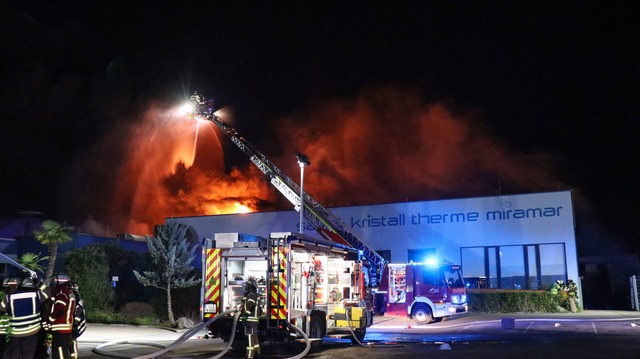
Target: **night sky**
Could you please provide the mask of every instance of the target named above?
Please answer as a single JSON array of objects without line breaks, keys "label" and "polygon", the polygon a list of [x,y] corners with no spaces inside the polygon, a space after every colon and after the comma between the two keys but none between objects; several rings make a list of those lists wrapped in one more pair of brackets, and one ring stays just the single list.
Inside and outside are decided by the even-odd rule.
[{"label": "night sky", "polygon": [[[360,2],[344,1],[282,2],[50,1],[0,1],[0,176],[0,219],[15,216],[21,211],[38,211],[55,220],[81,223],[90,214],[99,218],[101,205],[90,201],[96,193],[114,194],[117,180],[101,167],[113,167],[127,156],[118,146],[109,153],[107,141],[128,125],[132,128],[150,107],[177,103],[194,91],[215,98],[219,105],[233,110],[234,126],[264,153],[288,164],[283,166],[295,180],[298,174],[292,153],[303,149],[321,174],[324,187],[316,186],[317,197],[328,206],[467,197],[573,189],[576,195],[577,220],[585,254],[603,245],[625,252],[640,252],[640,191],[636,182],[640,157],[640,29],[634,4],[586,4],[582,2],[491,2]],[[361,156],[363,163],[335,163],[314,150],[330,138],[351,138],[344,118],[356,118],[367,124],[368,141],[377,144]],[[428,156],[440,154],[420,175],[431,179],[422,183],[409,174],[394,172],[387,162],[409,160],[420,170],[420,156],[411,156],[418,146]],[[408,119],[407,114],[425,114],[437,105],[445,109],[432,116],[461,118],[463,123]],[[223,140],[226,166],[246,166],[246,159]],[[425,143],[424,138],[462,132],[458,140]],[[500,154],[465,175],[464,168],[490,154]],[[333,177],[340,194],[322,193]],[[336,169],[352,165],[358,176],[350,177]],[[398,148],[395,159],[384,156],[381,149]],[[418,138],[414,129],[424,123],[426,136]],[[461,169],[438,177],[428,171]],[[362,192],[383,193],[378,197],[357,196]]]}]

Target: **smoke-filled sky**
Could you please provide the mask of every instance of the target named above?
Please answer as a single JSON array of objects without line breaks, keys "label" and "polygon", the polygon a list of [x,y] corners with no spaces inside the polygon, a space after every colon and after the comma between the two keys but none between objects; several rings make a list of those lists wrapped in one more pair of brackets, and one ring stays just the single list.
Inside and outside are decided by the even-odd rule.
[{"label": "smoke-filled sky", "polygon": [[[303,151],[313,164],[305,170],[305,189],[326,206],[336,206],[574,189],[579,234],[599,244],[616,238],[616,246],[639,251],[640,196],[634,166],[640,162],[640,102],[638,98],[640,30],[631,5],[587,5],[577,2],[479,4],[475,2],[226,2],[188,3],[129,1],[4,1],[0,1],[0,146],[0,215],[14,217],[21,211],[40,211],[48,218],[70,222],[85,232],[113,235],[124,232],[147,234],[166,217],[292,208],[224,135],[209,124],[187,119],[175,110],[193,91],[215,98],[225,119],[296,181],[300,175],[294,154]],[[602,222],[602,230],[591,229],[594,222]]]}]

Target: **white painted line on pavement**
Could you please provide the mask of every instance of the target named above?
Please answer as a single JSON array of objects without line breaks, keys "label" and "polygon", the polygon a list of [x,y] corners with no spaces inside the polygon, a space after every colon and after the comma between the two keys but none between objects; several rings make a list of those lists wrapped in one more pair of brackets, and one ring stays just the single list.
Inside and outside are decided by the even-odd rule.
[{"label": "white painted line on pavement", "polygon": [[527,332],[535,323],[533,320],[525,330],[523,333],[524,334],[528,333]]}]

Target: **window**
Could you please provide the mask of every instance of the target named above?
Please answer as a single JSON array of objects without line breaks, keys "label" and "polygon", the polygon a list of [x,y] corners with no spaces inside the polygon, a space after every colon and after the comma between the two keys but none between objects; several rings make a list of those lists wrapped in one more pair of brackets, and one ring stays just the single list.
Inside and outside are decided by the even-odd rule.
[{"label": "window", "polygon": [[467,248],[461,248],[462,270],[464,277],[465,284],[470,288],[487,288],[486,282],[485,263],[485,247],[469,247]]},{"label": "window", "polygon": [[566,255],[564,243],[556,244],[540,244],[504,246],[466,247],[461,248],[462,267],[465,281],[468,287],[475,288],[529,289],[548,289],[557,279],[567,280]]},{"label": "window", "polygon": [[561,279],[567,281],[566,258],[564,244],[550,244],[548,245],[540,245],[539,247],[540,255],[541,289],[548,289],[556,280]]},{"label": "window", "polygon": [[501,287],[508,289],[526,289],[527,287],[525,273],[525,269],[524,250],[523,246],[500,246],[501,280]]},{"label": "window", "polygon": [[539,246],[535,245],[525,246],[526,258],[526,264],[525,269],[527,277],[527,289],[539,289],[541,286],[539,266]]},{"label": "window", "polygon": [[430,269],[432,270],[427,269],[423,269],[422,274],[422,283],[426,285],[435,286],[440,286],[444,285],[444,278],[441,271]]}]

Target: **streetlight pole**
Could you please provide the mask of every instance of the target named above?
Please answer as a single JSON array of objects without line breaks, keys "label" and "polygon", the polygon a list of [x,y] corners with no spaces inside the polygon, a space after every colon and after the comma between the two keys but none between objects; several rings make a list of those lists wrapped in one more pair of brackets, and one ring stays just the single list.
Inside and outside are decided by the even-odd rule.
[{"label": "streetlight pole", "polygon": [[307,157],[303,154],[299,153],[296,155],[300,168],[300,172],[301,176],[300,183],[300,211],[299,209],[300,215],[299,230],[300,234],[303,234],[303,225],[304,203],[304,192],[303,188],[304,174],[304,170],[305,166],[309,166],[311,164]]}]

